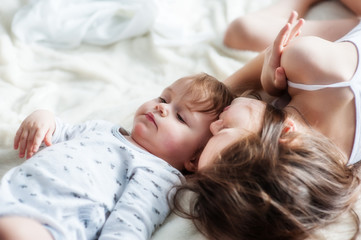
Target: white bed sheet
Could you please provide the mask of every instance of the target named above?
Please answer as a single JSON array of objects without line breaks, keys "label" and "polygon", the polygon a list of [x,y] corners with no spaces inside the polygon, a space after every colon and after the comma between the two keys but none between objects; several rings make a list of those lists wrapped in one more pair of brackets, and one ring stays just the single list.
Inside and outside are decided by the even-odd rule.
[{"label": "white bed sheet", "polygon": [[[0,7],[0,177],[7,170],[23,161],[12,148],[14,134],[22,120],[35,109],[44,108],[50,110],[66,121],[73,123],[90,119],[104,119],[119,123],[130,129],[134,112],[141,103],[158,95],[164,87],[183,76],[200,72],[206,72],[222,80],[255,56],[256,52],[231,50],[222,45],[222,38],[227,25],[236,17],[267,6],[278,0],[159,0],[159,12],[152,28],[144,35],[122,40],[108,46],[99,46],[84,44],[72,49],[54,49],[20,41],[11,33],[11,22],[16,11],[27,4],[31,0],[0,0]],[[154,240],[171,239],[204,239],[189,221],[172,215],[153,237]],[[309,18],[324,18],[350,14],[337,2],[323,3],[322,10],[314,9],[309,14]],[[345,239],[346,234],[352,227],[346,219],[321,232],[325,239]]]}]

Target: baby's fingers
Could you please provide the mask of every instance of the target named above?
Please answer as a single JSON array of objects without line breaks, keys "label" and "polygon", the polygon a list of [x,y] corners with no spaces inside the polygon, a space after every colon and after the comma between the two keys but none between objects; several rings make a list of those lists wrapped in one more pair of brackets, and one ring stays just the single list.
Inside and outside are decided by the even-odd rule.
[{"label": "baby's fingers", "polygon": [[15,149],[19,149],[19,157],[22,158],[25,156],[25,152],[27,147],[28,137],[29,132],[25,130],[25,131],[23,130],[18,137],[18,139],[17,144]]},{"label": "baby's fingers", "polygon": [[28,135],[26,147],[26,157],[27,159],[31,157],[33,154],[34,139],[36,134],[36,131],[32,130],[31,130]]},{"label": "baby's fingers", "polygon": [[22,134],[23,130],[21,127],[17,130],[14,140],[14,142],[13,146],[16,151],[19,147],[20,138]]},{"label": "baby's fingers", "polygon": [[46,135],[46,130],[45,130],[41,128],[37,129],[34,129],[29,135],[27,145],[27,158],[29,158],[31,157],[38,151],[41,144],[44,140]]},{"label": "baby's fingers", "polygon": [[53,130],[49,129],[45,136],[44,141],[44,142],[46,145],[47,146],[53,145],[52,144],[52,140],[51,142],[52,136],[52,134]]}]

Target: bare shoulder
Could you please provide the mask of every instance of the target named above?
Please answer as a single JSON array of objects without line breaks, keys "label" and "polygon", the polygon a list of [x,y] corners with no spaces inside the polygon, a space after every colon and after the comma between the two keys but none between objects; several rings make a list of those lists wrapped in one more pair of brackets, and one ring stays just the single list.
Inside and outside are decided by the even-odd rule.
[{"label": "bare shoulder", "polygon": [[281,59],[281,64],[284,68],[288,79],[292,82],[306,84],[330,84],[338,82],[349,81],[353,75],[357,67],[358,57],[357,50],[353,43],[349,42],[331,42],[318,37],[302,37],[291,42],[285,49]]},{"label": "bare shoulder", "polygon": [[361,1],[349,0],[341,0],[341,2],[356,14],[356,15],[361,16]]}]

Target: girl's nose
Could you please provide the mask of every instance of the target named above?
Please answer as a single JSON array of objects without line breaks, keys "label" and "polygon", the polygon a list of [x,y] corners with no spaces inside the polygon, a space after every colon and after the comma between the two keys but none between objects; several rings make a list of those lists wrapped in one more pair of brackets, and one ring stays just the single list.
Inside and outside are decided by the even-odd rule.
[{"label": "girl's nose", "polygon": [[156,105],[156,110],[159,111],[159,112],[162,117],[166,117],[168,115],[168,111],[164,103],[160,103]]},{"label": "girl's nose", "polygon": [[215,135],[220,131],[223,129],[223,121],[224,120],[220,119],[218,120],[217,120],[211,123],[210,126],[210,130],[213,135]]}]

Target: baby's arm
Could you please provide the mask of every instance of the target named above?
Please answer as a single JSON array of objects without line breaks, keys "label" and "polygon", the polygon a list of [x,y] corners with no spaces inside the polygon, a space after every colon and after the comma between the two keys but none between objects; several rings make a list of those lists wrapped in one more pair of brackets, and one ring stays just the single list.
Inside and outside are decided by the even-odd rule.
[{"label": "baby's arm", "polygon": [[180,184],[180,177],[174,173],[169,172],[169,167],[164,166],[160,166],[160,169],[154,170],[147,168],[138,168],[131,176],[129,181],[125,182],[127,185],[121,195],[103,227],[99,240],[123,239],[142,240],[149,239],[156,228],[164,221],[170,210],[167,200],[168,192],[174,184]]},{"label": "baby's arm", "polygon": [[58,118],[56,118],[54,114],[45,110],[37,110],[28,116],[21,124],[15,136],[14,143],[14,149],[19,149],[19,157],[23,158],[26,154],[27,159],[33,156],[39,149],[39,148],[43,142],[47,146],[60,142],[67,141],[76,137],[87,131],[104,130],[104,128],[108,128],[114,124],[102,124],[107,122],[106,121],[98,120],[92,120],[77,124],[74,125],[65,123]]},{"label": "baby's arm", "polygon": [[22,158],[24,157],[26,152],[26,158],[29,158],[35,154],[38,150],[43,141],[49,147],[52,143],[52,135],[55,130],[55,119],[54,115],[50,112],[45,110],[37,110],[28,116],[22,123],[16,133],[14,141],[14,149],[19,149],[19,157]]}]

